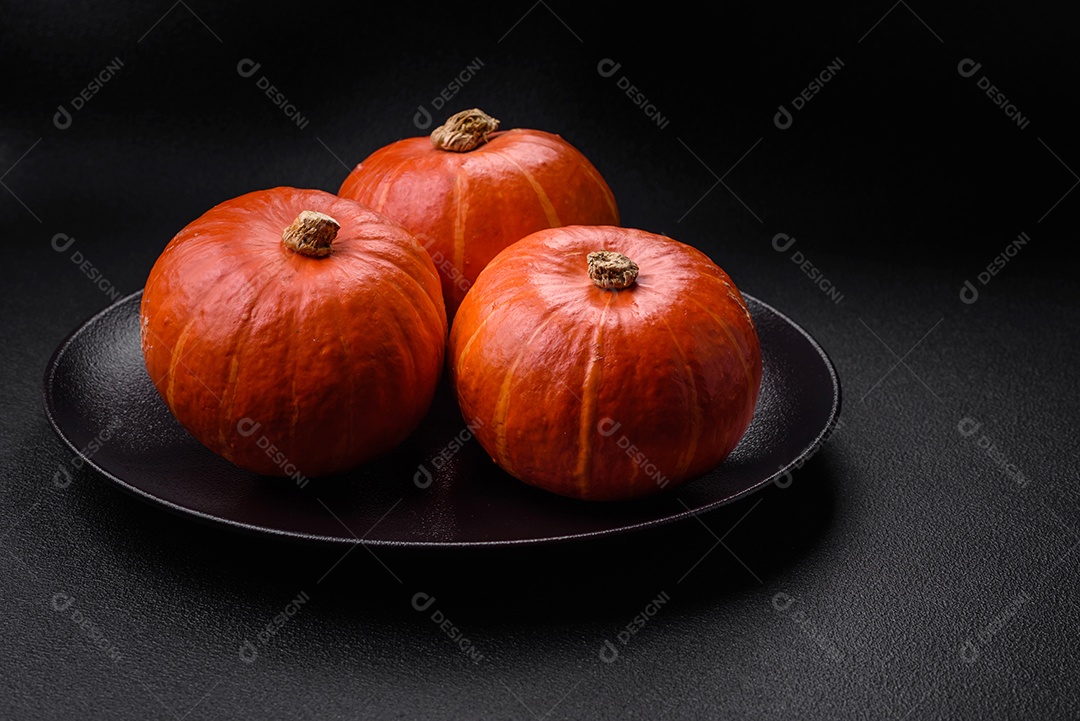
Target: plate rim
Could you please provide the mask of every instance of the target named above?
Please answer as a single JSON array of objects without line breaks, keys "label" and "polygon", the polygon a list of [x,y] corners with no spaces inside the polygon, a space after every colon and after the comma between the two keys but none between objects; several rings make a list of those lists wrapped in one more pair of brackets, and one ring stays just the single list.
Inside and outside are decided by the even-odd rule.
[{"label": "plate rim", "polygon": [[839,377],[832,359],[818,341],[801,325],[773,306],[748,293],[740,292],[744,299],[757,303],[783,320],[801,334],[823,361],[832,383],[832,404],[827,421],[814,439],[788,463],[769,476],[729,496],[694,509],[689,508],[663,517],[603,530],[539,538],[474,541],[407,541],[331,536],[259,526],[217,516],[180,505],[152,494],[105,470],[73,443],[61,428],[54,412],[54,380],[61,359],[76,339],[101,317],[144,293],[141,289],[109,304],[72,329],[58,345],[48,360],[43,380],[43,404],[46,417],[54,432],[83,463],[124,491],[171,513],[209,525],[263,538],[271,537],[320,545],[423,549],[480,548],[551,545],[613,537],[684,521],[715,511],[760,491],[794,468],[799,468],[821,448],[831,435],[838,423],[842,402],[842,392]]}]

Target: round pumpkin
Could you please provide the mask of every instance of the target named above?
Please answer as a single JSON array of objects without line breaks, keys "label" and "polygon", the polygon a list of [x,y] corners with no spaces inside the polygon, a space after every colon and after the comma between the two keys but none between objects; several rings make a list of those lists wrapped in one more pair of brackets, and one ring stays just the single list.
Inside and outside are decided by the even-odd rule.
[{"label": "round pumpkin", "polygon": [[504,250],[483,271],[454,318],[449,341],[450,370],[460,407],[482,446],[504,470],[523,481],[561,495],[590,500],[616,500],[646,496],[675,487],[721,463],[735,447],[752,419],[763,373],[758,336],[745,302],[728,275],[700,251],[667,237],[635,229],[574,226],[537,232]]},{"label": "round pumpkin", "polygon": [[321,191],[281,187],[243,195],[214,207],[175,235],[151,270],[141,302],[142,347],[148,373],[173,415],[204,445],[240,467],[266,475],[311,477],[343,471],[395,447],[417,426],[430,405],[443,368],[447,322],[437,273],[428,254],[404,228],[361,204]]},{"label": "round pumpkin", "polygon": [[483,268],[504,248],[536,230],[567,225],[618,225],[619,217],[613,194],[598,171],[583,154],[558,135],[531,129],[497,130],[499,122],[476,108],[457,113],[428,137],[407,138],[383,147],[359,164],[341,185],[339,196],[356,199],[404,224],[430,252],[440,272],[448,313],[451,317]]}]

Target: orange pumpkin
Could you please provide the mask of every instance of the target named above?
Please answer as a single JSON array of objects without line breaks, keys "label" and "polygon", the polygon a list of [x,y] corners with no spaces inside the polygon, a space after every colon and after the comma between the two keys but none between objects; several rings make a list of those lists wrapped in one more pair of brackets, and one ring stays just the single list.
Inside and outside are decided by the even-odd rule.
[{"label": "orange pumpkin", "polygon": [[734,449],[752,419],[763,372],[758,336],[744,300],[726,273],[701,252],[670,238],[634,229],[577,226],[539,231],[506,249],[487,266],[461,305],[450,332],[449,353],[451,376],[462,411],[483,447],[500,467],[524,482],[567,496],[598,501],[643,497],[676,486],[717,466]]},{"label": "orange pumpkin", "polygon": [[395,447],[417,426],[431,403],[443,364],[447,323],[437,272],[428,254],[404,228],[359,203],[320,191],[284,187],[250,193],[220,204],[189,224],[170,242],[151,270],[141,302],[142,346],[148,373],[173,415],[204,445],[237,465],[262,474],[316,476],[342,471]]},{"label": "orange pumpkin", "polygon": [[573,224],[618,225],[619,217],[613,194],[599,172],[577,149],[557,135],[527,128],[496,132],[498,121],[475,108],[457,113],[428,137],[407,138],[379,149],[354,169],[339,189],[339,196],[356,199],[401,222],[426,246],[440,271],[448,314],[452,317],[466,292],[489,261],[504,248],[536,230]]}]

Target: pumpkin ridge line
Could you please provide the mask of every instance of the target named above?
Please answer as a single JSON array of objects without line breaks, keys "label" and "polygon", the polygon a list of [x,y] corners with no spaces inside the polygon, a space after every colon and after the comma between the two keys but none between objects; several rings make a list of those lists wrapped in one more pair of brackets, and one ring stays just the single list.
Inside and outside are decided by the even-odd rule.
[{"label": "pumpkin ridge line", "polygon": [[691,404],[693,412],[691,418],[691,438],[684,451],[677,470],[676,476],[681,477],[687,470],[697,451],[697,447],[700,442],[702,419],[702,415],[697,396],[696,382],[692,370],[675,334],[666,317],[661,314],[660,319],[671,336],[673,345],[679,356],[685,371],[691,393]]},{"label": "pumpkin ridge line", "polygon": [[495,407],[496,450],[499,456],[499,463],[510,475],[515,475],[506,451],[506,418],[509,412],[509,391],[513,376],[520,362],[526,353],[531,347],[533,342],[540,333],[558,315],[554,313],[549,313],[547,318],[543,319],[523,346],[508,368],[500,386],[500,392]]},{"label": "pumpkin ridge line", "polygon": [[[177,362],[182,365],[194,374],[184,361],[199,345],[203,339],[201,336],[196,339],[195,345],[190,348],[185,350],[183,354]],[[262,261],[254,258],[250,258],[240,266],[237,270],[251,264],[261,263]],[[262,293],[265,289],[265,287],[260,290],[256,296],[256,301],[260,297]],[[204,306],[209,306],[211,301],[207,300]],[[268,282],[266,287],[270,286]],[[185,331],[187,328],[185,326]]]},{"label": "pumpkin ridge line", "polygon": [[559,227],[563,225],[549,197],[543,187],[533,176],[529,171],[512,158],[499,151],[489,149],[489,154],[496,156],[508,163],[518,170],[528,183],[535,193],[550,227]]},{"label": "pumpkin ridge line", "polygon": [[[350,445],[355,444],[355,403],[348,404],[349,411],[348,416],[349,432],[347,437]],[[346,340],[342,331],[342,325],[336,324],[338,338],[347,359],[351,359],[353,355],[353,351]],[[348,318],[348,313],[343,300],[339,293],[334,296],[338,306],[341,319]],[[349,387],[350,399],[355,399],[356,395],[356,386],[353,374],[347,374]],[[341,284],[339,278],[335,278],[335,284],[341,289]]]},{"label": "pumpkin ridge line", "polygon": [[[453,263],[459,278],[465,278],[465,226],[469,206],[468,197],[468,188],[469,184],[468,177],[462,168],[458,167],[455,172],[455,212],[453,229],[454,235],[454,254]],[[457,282],[453,282],[453,296],[457,297],[460,292]]]},{"label": "pumpkin ridge line", "polygon": [[[186,357],[197,348],[202,339],[201,337],[197,338],[194,346],[184,351],[178,360],[176,357],[176,351],[178,347],[183,350],[181,341],[186,344],[185,336],[190,330],[197,318],[193,317],[177,336],[177,341],[175,345],[169,348],[169,355],[170,361],[168,369],[165,373],[154,385],[168,377],[165,396],[167,402],[171,407],[175,383],[175,372],[177,365],[182,365],[205,386],[206,384],[183,362]],[[147,327],[147,330],[152,333],[162,344],[168,346],[162,338]],[[204,240],[193,236],[193,244],[199,240]],[[144,288],[144,294],[147,292]]]},{"label": "pumpkin ridge line", "polygon": [[[395,312],[401,305],[392,303],[389,314],[393,319],[399,341],[399,345],[404,351],[403,355],[407,355],[410,368],[412,369],[413,381],[409,386],[416,387],[415,379],[418,374],[418,367],[417,360],[410,342],[410,333],[403,325],[401,316]],[[409,302],[411,297],[394,279],[382,278],[383,282],[388,283],[395,293],[403,299],[403,304],[411,309],[421,323],[424,321],[414,303]]]},{"label": "pumpkin ridge line", "polygon": [[[194,346],[184,351],[187,339],[187,335],[198,318],[194,316],[177,337],[177,342],[170,354],[170,365],[166,374],[169,379],[166,397],[168,404],[172,405],[175,385],[177,366],[183,366],[191,375],[210,391],[209,387],[184,361],[201,343],[202,337],[196,337]],[[210,392],[220,403],[221,399],[211,390]],[[183,351],[182,355],[177,359],[177,351]]]},{"label": "pumpkin ridge line", "polygon": [[758,385],[754,381],[754,375],[746,360],[743,344],[737,340],[731,328],[727,322],[716,316],[707,308],[695,299],[691,298],[689,299],[716,322],[732,343],[748,381],[748,391],[755,401],[758,390]]},{"label": "pumpkin ridge line", "polygon": [[[231,359],[227,382],[227,388],[235,386],[235,381],[239,374],[240,367],[238,359],[234,353]],[[218,432],[218,439],[223,451],[222,455],[228,460],[232,461],[232,455],[231,450],[228,446],[227,439],[225,435],[225,426],[219,423]],[[221,417],[227,418],[231,413],[235,398],[235,390],[230,394],[226,394],[229,398],[228,405],[222,410]]]},{"label": "pumpkin ridge line", "polygon": [[395,169],[396,171],[393,181],[388,180],[391,172],[387,170],[377,184],[378,192],[376,203],[373,208],[377,213],[382,213],[386,203],[387,198],[391,189],[404,173],[405,169],[404,164],[399,163]]},{"label": "pumpkin ridge line", "polygon": [[[505,304],[494,307],[475,328],[458,354],[454,366],[456,372],[460,372],[460,367],[468,355],[475,340],[486,325],[495,315],[498,310],[508,308],[523,302],[526,298],[530,297],[542,300],[541,296],[532,284],[526,281],[521,287],[533,290],[529,297],[519,293],[515,298],[514,304]],[[568,304],[563,302],[547,309],[546,314],[557,313]]]},{"label": "pumpkin ridge line", "polygon": [[[403,296],[407,298],[422,297],[427,300],[427,305],[438,321],[439,317],[438,307],[436,302],[427,292],[423,284],[410,273],[404,271],[402,267],[391,262],[381,256],[377,256],[369,253],[362,256],[367,261],[378,265],[382,268],[388,268],[393,271],[397,271],[415,284],[419,290],[419,294],[411,295],[405,292],[404,288],[399,288]],[[434,280],[439,281],[437,270]],[[438,292],[441,297],[441,284]],[[386,279],[382,275],[379,279]]]},{"label": "pumpkin ridge line", "polygon": [[455,371],[460,374],[460,366],[465,360],[476,338],[486,325],[500,308],[506,306],[496,306],[487,314],[483,320],[474,330],[455,360]]},{"label": "pumpkin ridge line", "polygon": [[[585,173],[594,181],[601,191],[617,225],[620,217],[613,192],[597,169],[592,164],[590,160],[573,145],[566,141],[562,140],[576,152],[578,164]],[[539,146],[551,150],[561,151],[560,146],[550,138],[547,133],[539,134],[544,131],[533,131],[526,133],[522,133],[518,142]],[[561,136],[555,136],[561,140]]]},{"label": "pumpkin ridge line", "polygon": [[[219,439],[224,439],[227,426],[223,421],[231,414],[235,401],[238,385],[231,382],[226,388],[231,388],[231,393],[227,394],[229,398],[227,409],[222,399],[218,399],[223,412],[219,414],[219,425],[218,429]],[[251,323],[244,323],[244,333],[237,333],[228,354],[234,356],[234,361],[238,363],[237,350],[249,341],[251,333]],[[261,301],[264,294],[275,281],[280,281],[272,275],[268,274],[268,279],[265,285],[257,291],[248,305],[246,312],[250,319],[254,310]],[[252,258],[241,267],[258,262],[263,262]],[[223,440],[222,448],[229,448]],[[180,362],[188,356],[186,352]],[[203,385],[209,388],[204,381]]]},{"label": "pumpkin ridge line", "polygon": [[[151,328],[148,323],[141,323],[141,331],[152,335],[153,336],[150,340],[152,349],[154,343],[158,343],[165,347],[169,354],[170,366],[174,355],[174,347],[167,344],[163,338]],[[166,380],[169,375],[169,369],[165,369],[167,370],[157,378],[151,378],[152,382],[155,387],[160,383]],[[145,341],[145,337],[141,340]],[[146,295],[144,290],[144,297]]]},{"label": "pumpkin ridge line", "polygon": [[599,385],[602,381],[603,370],[602,366],[604,334],[604,323],[612,303],[617,296],[617,293],[607,293],[606,302],[595,325],[591,344],[592,348],[590,361],[585,373],[582,389],[582,403],[579,424],[579,444],[576,474],[579,494],[585,498],[588,494],[588,488],[594,448],[597,406],[599,402]]},{"label": "pumpkin ridge line", "polygon": [[[417,294],[410,294],[402,284],[398,282],[398,278],[387,275],[383,275],[380,280],[390,286],[403,302],[394,304],[390,307],[396,310],[403,305],[409,308],[414,319],[413,324],[422,331],[426,326],[423,309],[416,303]],[[392,313],[395,328],[397,328],[399,337],[399,346],[404,347],[406,353],[413,372],[413,382],[408,386],[412,388],[418,387],[416,381],[421,373],[412,345],[408,342],[414,335],[403,321],[402,316],[396,313]],[[433,311],[437,321],[440,317],[435,301],[431,298],[417,279],[397,266],[391,268],[399,271],[397,275],[403,275],[417,285],[420,289],[419,295],[425,299],[427,308]],[[445,360],[445,335],[441,338],[437,338],[434,342],[443,344],[443,354],[438,366]],[[436,292],[441,299],[441,287]],[[374,262],[378,263],[381,259],[376,258]]]},{"label": "pumpkin ridge line", "polygon": [[[300,399],[296,391],[296,380],[299,374],[298,372],[300,351],[300,343],[293,343],[288,346],[289,350],[284,365],[290,368],[289,377],[291,408],[290,421],[288,435],[289,449],[296,448],[296,433],[300,412]],[[300,308],[306,309],[307,305],[305,301],[308,291],[303,285],[300,289],[302,301],[289,304],[288,314],[284,319],[286,327],[295,329],[300,332],[301,324],[305,321],[311,322],[309,318],[299,312]],[[299,322],[295,319],[299,316],[301,318]],[[305,332],[301,337],[307,336]]]},{"label": "pumpkin ridge line", "polygon": [[176,372],[177,365],[182,362],[182,357],[178,360],[177,355],[177,349],[183,350],[183,346],[186,342],[186,336],[196,321],[196,318],[192,318],[181,331],[177,336],[176,341],[170,351],[170,360],[168,368],[166,372],[167,381],[165,398],[169,407],[173,407],[175,390]]}]

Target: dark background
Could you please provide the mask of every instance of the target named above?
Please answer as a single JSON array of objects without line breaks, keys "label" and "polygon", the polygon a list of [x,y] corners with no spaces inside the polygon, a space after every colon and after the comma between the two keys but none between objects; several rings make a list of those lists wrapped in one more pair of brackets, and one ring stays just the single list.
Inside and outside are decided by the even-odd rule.
[{"label": "dark background", "polygon": [[[1055,3],[867,4],[848,9],[746,3],[705,11],[667,2],[639,13],[622,3],[515,3],[424,8],[405,3],[217,4],[167,0],[135,7],[4,4],[0,17],[0,225],[3,229],[0,483],[0,716],[7,718],[704,718],[1005,718],[1077,718],[1078,565],[1076,268],[1066,259],[1076,233],[1078,10]],[[181,227],[223,199],[275,184],[337,189],[350,167],[381,145],[417,133],[412,117],[478,57],[484,65],[440,114],[479,105],[510,126],[557,131],[589,156],[615,191],[625,224],[665,233],[706,250],[745,290],[789,314],[820,341],[837,364],[844,391],[843,426],[786,489],[777,487],[694,521],[632,536],[549,548],[365,553],[265,541],[193,524],[127,497],[86,469],[61,489],[51,479],[73,459],[43,417],[40,383],[49,355],[69,331],[111,301],[70,259],[77,250],[123,295],[138,290],[165,243]],[[474,664],[409,599],[424,590],[485,657]],[[781,131],[772,117],[838,56],[844,67]],[[311,599],[247,664],[237,652],[303,591]],[[52,118],[115,57],[124,65],[61,130]],[[112,661],[54,601],[62,593],[121,655]],[[266,75],[310,122],[298,129],[254,84]],[[1019,129],[975,84],[985,74],[1031,122]],[[616,85],[625,75],[670,122],[659,129]],[[1023,231],[1032,239],[984,286],[976,276]],[[624,647],[616,637],[661,592],[671,599]],[[835,303],[791,261],[798,250],[843,296]],[[983,64],[976,76],[961,78],[956,65],[967,57]],[[597,656],[606,639],[622,653],[609,665]],[[262,63],[255,78],[236,73],[244,57]],[[60,232],[77,239],[63,254],[49,243]],[[622,64],[610,79],[596,72],[605,57]],[[785,253],[773,249],[777,232],[797,238]],[[974,304],[959,298],[966,279],[980,290]],[[965,417],[982,424],[971,437],[957,429]]]}]

